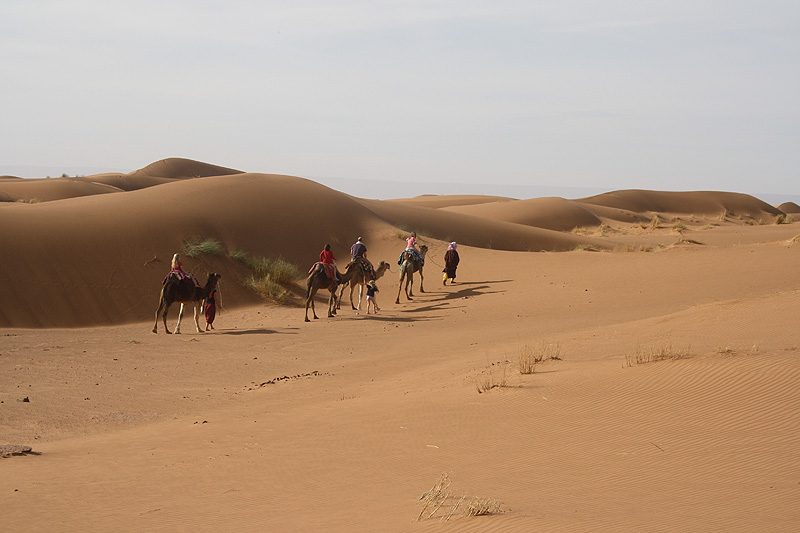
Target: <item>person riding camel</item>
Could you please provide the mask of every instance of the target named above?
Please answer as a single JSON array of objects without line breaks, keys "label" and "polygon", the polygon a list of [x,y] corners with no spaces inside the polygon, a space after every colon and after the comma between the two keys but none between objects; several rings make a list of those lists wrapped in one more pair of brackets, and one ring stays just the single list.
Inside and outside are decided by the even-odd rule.
[{"label": "person riding camel", "polygon": [[358,262],[365,273],[368,279],[374,279],[375,273],[373,265],[367,258],[367,248],[363,242],[362,237],[359,236],[356,242],[351,247],[351,262],[347,265]]},{"label": "person riding camel", "polygon": [[193,283],[196,287],[200,287],[198,280],[190,273],[183,271],[179,253],[174,253],[171,263],[171,269],[161,284],[164,285],[171,276],[176,278],[180,282],[188,281]]},{"label": "person riding camel", "polygon": [[325,272],[329,279],[339,281],[336,272],[336,268],[334,263],[336,259],[333,254],[330,244],[326,244],[323,250],[320,254],[320,261],[323,265]]},{"label": "person riding camel", "polygon": [[362,237],[359,236],[356,242],[351,247],[351,257],[352,261],[356,261],[359,258],[366,258],[367,249],[363,242]]},{"label": "person riding camel", "polygon": [[407,246],[405,250],[400,254],[398,261],[398,265],[401,265],[403,261],[403,256],[405,252],[410,251],[416,257],[414,258],[424,264],[424,258],[416,247],[417,242],[416,239],[416,232],[412,232],[409,238],[407,238]]}]

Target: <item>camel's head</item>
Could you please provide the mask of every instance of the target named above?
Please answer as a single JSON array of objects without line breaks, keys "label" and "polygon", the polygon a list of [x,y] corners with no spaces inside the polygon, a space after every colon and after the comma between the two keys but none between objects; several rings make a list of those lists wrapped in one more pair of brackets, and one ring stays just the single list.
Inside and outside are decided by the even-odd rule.
[{"label": "camel's head", "polygon": [[209,273],[207,284],[216,284],[222,276],[220,274],[212,272],[213,273]]},{"label": "camel's head", "polygon": [[427,245],[424,245],[424,244],[420,246],[420,253],[424,256],[425,256],[428,250],[428,249]]}]

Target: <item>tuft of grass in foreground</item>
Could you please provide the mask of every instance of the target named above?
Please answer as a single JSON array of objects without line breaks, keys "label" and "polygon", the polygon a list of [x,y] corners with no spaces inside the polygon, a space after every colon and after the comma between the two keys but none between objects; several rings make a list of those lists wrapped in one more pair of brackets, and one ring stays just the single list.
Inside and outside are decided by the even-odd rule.
[{"label": "tuft of grass in foreground", "polygon": [[245,282],[245,285],[252,289],[264,299],[279,302],[283,301],[287,292],[283,286],[297,282],[302,276],[301,271],[293,264],[281,258],[250,257],[245,251],[231,251],[230,257],[244,264],[254,272]]},{"label": "tuft of grass in foreground", "polygon": [[[452,483],[448,474],[444,472],[431,489],[420,498],[422,502],[422,508],[416,520],[417,522],[434,518],[438,511],[442,511],[437,517],[442,521],[448,521],[454,518],[500,514],[504,512],[501,502],[494,499],[475,497],[468,498],[466,494],[459,497],[453,495],[450,489]],[[455,515],[459,508],[462,509],[459,515]]]},{"label": "tuft of grass in foreground", "polygon": [[677,360],[686,358],[689,354],[689,346],[682,348],[677,348],[673,347],[672,342],[662,344],[658,344],[645,348],[638,345],[633,355],[625,355],[625,366],[630,367],[640,364],[644,364],[667,360]]},{"label": "tuft of grass in foreground", "polygon": [[520,350],[519,361],[519,368],[520,374],[533,374],[538,364],[548,360],[562,360],[561,353],[561,347],[560,343],[548,344],[541,342],[534,346],[531,346],[527,344],[522,346]]},{"label": "tuft of grass in foreground", "polygon": [[[503,388],[508,386],[508,361],[490,365],[480,372],[476,378],[476,386],[479,394],[486,392],[495,388]],[[500,369],[496,371],[497,367]]]},{"label": "tuft of grass in foreground", "polygon": [[198,237],[197,237],[184,241],[182,246],[183,256],[194,258],[204,254],[211,255],[221,255],[224,250],[222,244],[215,239],[211,238],[204,239]]}]

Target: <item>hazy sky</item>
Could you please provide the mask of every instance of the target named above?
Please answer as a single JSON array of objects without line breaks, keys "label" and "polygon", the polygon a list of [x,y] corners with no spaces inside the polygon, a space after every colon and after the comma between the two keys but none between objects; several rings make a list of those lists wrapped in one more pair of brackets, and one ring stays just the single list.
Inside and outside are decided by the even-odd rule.
[{"label": "hazy sky", "polygon": [[219,1],[1,0],[0,5],[0,175],[21,166],[108,168],[129,171],[166,157],[184,157],[247,171],[350,179],[675,190],[713,190],[800,194],[800,1],[736,0],[379,1]]}]

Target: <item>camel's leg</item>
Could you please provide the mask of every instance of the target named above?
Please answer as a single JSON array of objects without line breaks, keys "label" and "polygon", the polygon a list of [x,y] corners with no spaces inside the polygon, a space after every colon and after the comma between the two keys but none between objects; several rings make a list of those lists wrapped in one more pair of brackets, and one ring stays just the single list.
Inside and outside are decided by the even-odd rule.
[{"label": "camel's leg", "polygon": [[413,271],[410,271],[407,278],[406,291],[407,295],[410,300],[413,295]]},{"label": "camel's leg", "polygon": [[419,287],[420,293],[424,293],[423,284],[424,279],[423,276],[423,270],[421,266],[419,270],[420,282]]},{"label": "camel's leg", "polygon": [[359,284],[358,287],[359,290],[358,295],[358,302],[357,309],[360,311],[362,303],[363,292],[364,286],[363,284]]},{"label": "camel's leg", "polygon": [[[155,319],[154,326],[152,331],[153,333],[157,333],[157,327],[160,316],[165,304],[164,305],[163,297],[160,297],[158,308],[155,315]],[[169,331],[167,328],[167,333],[169,333]],[[166,326],[165,324],[165,328],[166,330]]]},{"label": "camel's leg", "polygon": [[339,298],[337,301],[337,306],[340,306],[341,298],[342,297],[344,292],[347,287],[347,284],[344,284],[341,289]]},{"label": "camel's leg", "polygon": [[180,305],[180,309],[177,323],[174,332],[176,334],[180,334],[180,327],[182,319],[184,312],[184,308],[185,306],[182,302]]},{"label": "camel's leg", "polygon": [[400,304],[400,295],[403,289],[403,284],[405,275],[405,271],[401,271],[401,273],[398,287],[398,291],[396,300],[396,304]]},{"label": "camel's leg", "polygon": [[360,301],[358,308],[353,302],[353,295],[355,287],[357,283],[358,282],[353,282],[350,286],[350,294],[349,292],[350,298],[351,308],[354,310],[359,310],[360,308]]},{"label": "camel's leg", "polygon": [[335,316],[336,304],[336,290],[332,290],[334,291],[330,291],[329,308],[328,313],[328,317],[331,318]]},{"label": "camel's leg", "polygon": [[308,313],[309,303],[310,305],[312,310],[312,314],[314,319],[318,319],[317,314],[316,316],[315,310],[314,297],[313,299],[314,294],[313,293],[308,295],[306,303],[305,316],[305,321],[308,322],[310,321],[308,317]]},{"label": "camel's leg", "polygon": [[198,333],[203,333],[203,331],[200,327],[199,322],[199,318],[201,315],[201,301],[194,302],[194,319],[196,327]]}]

